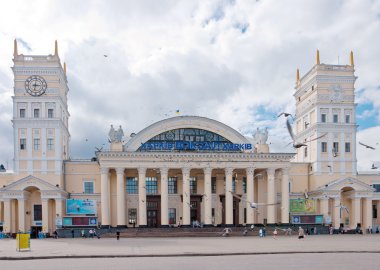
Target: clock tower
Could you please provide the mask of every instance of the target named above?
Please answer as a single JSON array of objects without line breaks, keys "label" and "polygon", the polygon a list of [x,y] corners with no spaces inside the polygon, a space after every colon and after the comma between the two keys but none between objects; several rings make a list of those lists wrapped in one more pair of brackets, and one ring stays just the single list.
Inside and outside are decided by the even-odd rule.
[{"label": "clock tower", "polygon": [[66,69],[66,64],[62,67],[58,53],[58,45],[56,40],[54,54],[44,55],[28,55],[18,54],[17,42],[15,39],[14,44],[14,65],[12,68],[14,75],[13,118],[14,142],[14,170],[19,179],[28,175],[32,175],[48,181],[52,184],[62,184],[63,178],[63,161],[69,158],[69,142],[70,136],[68,126],[69,115],[67,101],[67,96],[69,89],[67,84]]},{"label": "clock tower", "polygon": [[323,174],[323,178],[326,182],[345,177],[357,176],[356,146],[356,134],[357,128],[355,116],[355,88],[354,84],[357,78],[354,73],[354,63],[353,52],[350,53],[349,64],[343,65],[336,65],[320,63],[319,51],[317,51],[316,58],[316,64],[301,78],[297,69],[296,84],[294,96],[296,100],[296,112],[295,127],[296,141],[300,143],[304,143],[308,146],[299,148],[298,147],[295,162],[305,162],[310,164],[308,172],[312,190],[313,178]]}]

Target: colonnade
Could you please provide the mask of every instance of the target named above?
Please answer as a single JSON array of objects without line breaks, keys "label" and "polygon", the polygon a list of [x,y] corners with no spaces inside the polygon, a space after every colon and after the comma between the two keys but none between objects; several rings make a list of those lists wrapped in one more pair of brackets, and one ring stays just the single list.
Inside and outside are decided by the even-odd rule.
[{"label": "colonnade", "polygon": [[[101,225],[106,226],[111,225],[110,212],[110,169],[115,169],[116,177],[117,196],[116,201],[117,226],[126,226],[125,190],[124,179],[125,168],[113,168],[101,167]],[[214,168],[195,168],[186,167],[181,168],[182,178],[182,225],[191,225],[190,180],[190,173],[191,169],[202,169],[204,177],[203,197],[212,198],[212,172]],[[137,168],[138,174],[138,226],[147,226],[147,195],[145,183],[147,168],[143,167]],[[275,172],[277,168],[266,168],[267,180],[267,223],[272,224],[276,223],[276,205]],[[225,225],[233,225],[233,178],[234,168],[233,167],[223,168],[225,175]],[[255,167],[245,168],[247,186],[246,203],[245,207],[247,212],[247,224],[253,224],[256,222],[254,213],[254,209],[250,207],[250,202],[257,202],[257,198],[254,197]],[[169,167],[159,168],[161,185],[160,195],[161,201],[161,226],[169,225],[168,212],[168,185]],[[282,170],[281,189],[282,196],[281,203],[281,223],[289,224],[289,181],[288,168],[279,168]],[[212,203],[210,199],[204,200],[204,225],[212,225]]]}]

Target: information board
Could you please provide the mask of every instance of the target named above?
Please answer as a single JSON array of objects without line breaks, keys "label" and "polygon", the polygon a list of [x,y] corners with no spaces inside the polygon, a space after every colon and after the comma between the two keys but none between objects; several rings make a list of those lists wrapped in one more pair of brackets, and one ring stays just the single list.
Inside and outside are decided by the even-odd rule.
[{"label": "information board", "polygon": [[316,202],[315,200],[307,199],[299,198],[301,199],[290,199],[290,212],[293,213],[304,213],[311,214],[316,212]]},{"label": "information board", "polygon": [[87,200],[71,199],[67,199],[66,202],[66,211],[67,215],[82,215],[91,214],[95,215],[97,212],[96,201],[94,200]]}]

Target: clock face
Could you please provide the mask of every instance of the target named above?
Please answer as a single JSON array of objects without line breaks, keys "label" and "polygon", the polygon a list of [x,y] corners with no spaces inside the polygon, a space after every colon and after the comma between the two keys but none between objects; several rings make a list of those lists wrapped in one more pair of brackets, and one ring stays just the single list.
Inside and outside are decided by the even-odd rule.
[{"label": "clock face", "polygon": [[25,82],[25,88],[28,93],[33,96],[40,96],[45,93],[47,88],[47,84],[43,77],[37,75],[33,75],[28,78],[27,79]]}]

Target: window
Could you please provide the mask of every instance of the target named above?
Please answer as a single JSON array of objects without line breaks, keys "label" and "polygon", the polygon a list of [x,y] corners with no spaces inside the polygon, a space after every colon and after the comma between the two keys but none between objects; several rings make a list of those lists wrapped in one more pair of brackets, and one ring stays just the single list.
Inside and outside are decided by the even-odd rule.
[{"label": "window", "polygon": [[155,177],[146,177],[146,193],[149,194],[157,194],[157,178]]},{"label": "window", "polygon": [[25,150],[26,148],[26,139],[25,138],[21,138],[20,141],[20,150]]},{"label": "window", "polygon": [[380,192],[380,184],[374,184],[372,185],[375,190],[375,192]]},{"label": "window", "polygon": [[339,143],[337,142],[333,142],[333,151],[334,153],[338,153],[339,151]]},{"label": "window", "polygon": [[177,194],[177,178],[175,177],[169,177],[168,182],[168,194]]},{"label": "window", "polygon": [[25,109],[20,109],[20,113],[19,117],[21,118],[25,118]]},{"label": "window", "polygon": [[304,147],[304,157],[307,157],[308,153],[308,151],[307,147]]},{"label": "window", "polygon": [[244,223],[248,222],[247,221],[247,210],[248,209],[244,208]]},{"label": "window", "polygon": [[84,181],[83,184],[84,189],[84,193],[89,194],[94,194],[94,182],[92,181]]},{"label": "window", "polygon": [[321,152],[325,152],[323,153],[327,152],[327,142],[321,142]]},{"label": "window", "polygon": [[33,205],[33,220],[36,221],[41,221],[42,219],[42,205]]},{"label": "window", "polygon": [[245,177],[243,177],[242,187],[243,189],[243,193],[247,193],[247,178]]},{"label": "window", "polygon": [[338,116],[339,115],[335,114],[333,116],[333,123],[338,123]]},{"label": "window", "polygon": [[212,184],[211,182],[212,188],[212,194],[216,194],[216,188],[217,190],[216,181],[216,177],[212,177],[211,180]]},{"label": "window", "polygon": [[325,123],[327,119],[326,116],[326,114],[321,114],[321,122]]},{"label": "window", "polygon": [[236,184],[237,180],[234,176],[232,179],[232,192],[236,193]]},{"label": "window", "polygon": [[39,138],[35,138],[34,141],[34,150],[38,151],[40,148],[40,139]]},{"label": "window", "polygon": [[39,118],[40,116],[40,110],[38,109],[34,109],[34,118]]},{"label": "window", "polygon": [[350,115],[345,115],[345,123],[350,123]]},{"label": "window", "polygon": [[169,219],[169,224],[173,224],[172,225],[176,224],[176,208],[169,208],[169,213],[168,211]]},{"label": "window", "polygon": [[135,208],[132,208],[128,209],[128,223],[131,224],[136,224],[137,222],[137,209]]},{"label": "window", "polygon": [[189,181],[190,187],[190,194],[197,194],[197,184],[196,177],[190,177]]},{"label": "window", "polygon": [[47,150],[54,150],[54,139],[50,138],[48,138],[47,141]]},{"label": "window", "polygon": [[350,152],[350,142],[346,142],[345,145],[345,152],[348,153]]},{"label": "window", "polygon": [[48,109],[48,118],[53,118],[54,116],[54,110],[52,109]]},{"label": "window", "polygon": [[372,206],[372,217],[373,219],[377,219],[377,205],[375,204],[373,205]]},{"label": "window", "polygon": [[138,182],[137,177],[127,177],[126,180],[126,190],[128,194],[138,194]]}]

